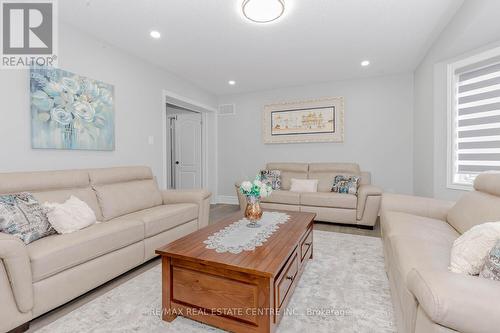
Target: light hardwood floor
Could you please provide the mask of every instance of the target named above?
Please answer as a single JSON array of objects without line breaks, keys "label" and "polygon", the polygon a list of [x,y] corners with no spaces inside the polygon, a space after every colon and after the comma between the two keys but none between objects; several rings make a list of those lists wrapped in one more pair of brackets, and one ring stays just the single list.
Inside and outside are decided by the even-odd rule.
[{"label": "light hardwood floor", "polygon": [[[83,305],[87,303],[148,270],[160,263],[160,258],[155,258],[140,266],[120,276],[97,288],[60,307],[55,309],[50,312],[35,319],[31,322],[30,329],[26,332],[34,332]],[[333,224],[329,223],[315,222],[314,229],[318,230],[335,232],[376,237],[380,237],[380,225],[378,221],[373,230],[363,229],[351,226]],[[238,211],[239,207],[235,205],[218,204],[211,206],[209,224],[215,223],[228,215]]]}]

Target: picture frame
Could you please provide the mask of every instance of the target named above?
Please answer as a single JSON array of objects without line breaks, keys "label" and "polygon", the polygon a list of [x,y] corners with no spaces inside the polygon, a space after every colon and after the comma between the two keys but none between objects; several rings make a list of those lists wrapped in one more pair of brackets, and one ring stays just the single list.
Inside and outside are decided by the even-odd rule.
[{"label": "picture frame", "polygon": [[30,72],[30,101],[31,123],[31,141],[33,149],[93,150],[102,151],[115,151],[115,121],[114,98],[114,86],[110,84],[57,68],[47,67],[31,67]]},{"label": "picture frame", "polygon": [[265,106],[263,112],[263,124],[262,126],[263,140],[264,144],[283,143],[331,142],[344,142],[344,97],[332,97],[330,98],[271,104]]}]

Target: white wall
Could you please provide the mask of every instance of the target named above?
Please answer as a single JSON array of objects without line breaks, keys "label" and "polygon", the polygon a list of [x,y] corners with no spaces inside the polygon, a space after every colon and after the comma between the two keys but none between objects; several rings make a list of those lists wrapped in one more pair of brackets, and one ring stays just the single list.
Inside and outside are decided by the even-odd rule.
[{"label": "white wall", "polygon": [[[59,67],[63,69],[115,85],[116,141],[116,150],[112,152],[89,151],[31,150],[29,94],[28,72],[24,70],[0,70],[0,161],[0,172],[14,171],[101,167],[124,165],[149,165],[158,178],[159,184],[163,184],[162,112],[164,112],[162,89],[167,90],[209,106],[216,107],[217,103],[216,97],[162,69],[149,64],[85,34],[66,24],[61,24],[59,28]],[[215,154],[215,140],[210,145],[210,157]],[[148,145],[148,136],[154,136],[154,145]],[[210,172],[215,179],[214,161]],[[210,186],[214,191],[216,186],[214,181]]]},{"label": "white wall", "polygon": [[[374,183],[381,186],[386,190],[412,194],[413,189],[412,134],[413,78],[411,74],[334,82],[308,86],[288,88],[247,94],[223,96],[219,98],[219,104],[234,103],[236,108],[236,116],[219,116],[218,133],[218,194],[224,196],[235,196],[233,185],[235,181],[253,177],[268,162],[277,161],[336,162],[358,162],[363,170],[371,171]],[[328,97],[343,96],[345,100],[345,143],[263,144],[261,135],[263,106],[271,103]]]},{"label": "white wall", "polygon": [[500,20],[498,16],[500,12],[500,0],[467,0],[438,38],[416,70],[415,75],[414,142],[414,188],[416,194],[452,200],[458,198],[463,192],[446,188],[446,151],[447,147],[446,98],[446,64],[458,57],[462,57],[500,42]]}]

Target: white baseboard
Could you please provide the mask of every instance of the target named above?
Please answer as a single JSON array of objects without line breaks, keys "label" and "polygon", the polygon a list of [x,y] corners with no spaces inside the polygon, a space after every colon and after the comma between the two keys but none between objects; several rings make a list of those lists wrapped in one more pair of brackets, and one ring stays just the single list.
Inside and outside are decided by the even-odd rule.
[{"label": "white baseboard", "polygon": [[237,196],[230,196],[222,195],[218,195],[217,198],[217,203],[222,204],[230,204],[237,205],[239,204]]}]

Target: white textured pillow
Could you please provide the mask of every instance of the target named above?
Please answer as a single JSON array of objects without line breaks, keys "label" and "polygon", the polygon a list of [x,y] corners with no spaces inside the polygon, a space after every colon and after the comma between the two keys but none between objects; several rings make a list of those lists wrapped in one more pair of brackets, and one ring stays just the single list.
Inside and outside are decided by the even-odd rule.
[{"label": "white textured pillow", "polygon": [[455,240],[451,252],[451,260],[449,269],[453,272],[458,273],[463,273],[471,275],[478,275],[485,261],[488,254],[495,244],[500,238],[500,222],[488,222],[473,227]]},{"label": "white textured pillow", "polygon": [[291,181],[291,186],[290,191],[295,192],[317,192],[318,183],[318,179],[298,179],[292,178]]},{"label": "white textured pillow", "polygon": [[65,234],[74,232],[96,223],[96,217],[94,211],[83,201],[72,195],[67,201],[61,204],[59,203],[45,203],[42,205],[46,208],[48,219],[53,228],[60,234]]}]

